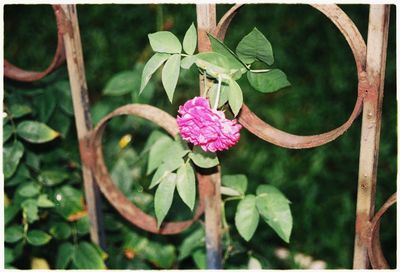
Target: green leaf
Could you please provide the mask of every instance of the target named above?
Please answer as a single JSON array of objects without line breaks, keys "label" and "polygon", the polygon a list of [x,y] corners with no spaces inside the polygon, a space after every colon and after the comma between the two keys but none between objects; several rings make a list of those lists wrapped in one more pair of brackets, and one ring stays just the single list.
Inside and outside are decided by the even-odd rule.
[{"label": "green leaf", "polygon": [[243,62],[249,64],[255,61],[256,59],[270,65],[274,63],[273,51],[270,43],[262,33],[256,28],[255,28],[241,40],[237,46],[236,53]]},{"label": "green leaf", "polygon": [[194,250],[200,247],[203,247],[205,243],[205,235],[204,230],[203,228],[199,228],[184,239],[179,249],[179,255],[178,260],[182,260],[191,255]]},{"label": "green leaf", "polygon": [[196,65],[203,70],[206,70],[208,74],[216,78],[220,75],[227,75],[231,72],[230,69],[231,69],[229,60],[225,56],[215,52],[203,52],[196,55]]},{"label": "green leaf", "polygon": [[292,202],[284,196],[277,188],[271,185],[261,185],[257,187],[256,194],[259,195],[271,195],[277,198],[277,200],[288,203],[289,204]]},{"label": "green leaf", "polygon": [[41,194],[38,198],[37,203],[38,207],[49,208],[53,207],[56,205],[50,200],[49,200],[47,195],[45,194]]},{"label": "green leaf", "polygon": [[231,50],[222,42],[210,34],[208,34],[208,36],[210,40],[213,51],[222,55],[226,57],[226,58],[229,62],[229,68],[232,69],[242,70],[243,68],[243,74],[247,69],[245,65],[232,50]]},{"label": "green leaf", "polygon": [[120,96],[135,91],[140,88],[139,87],[139,78],[138,74],[134,71],[133,71],[127,70],[129,71],[124,71],[116,74],[107,82],[106,86],[103,91],[103,95],[114,96]]},{"label": "green leaf", "polygon": [[72,232],[71,228],[67,223],[61,222],[57,222],[59,223],[55,223],[50,229],[50,234],[59,240],[63,240],[67,239],[71,236]]},{"label": "green leaf", "polygon": [[72,122],[72,118],[67,114],[63,111],[57,110],[52,115],[49,121],[48,122],[48,126],[59,133],[62,137],[66,138]]},{"label": "green leaf", "polygon": [[52,90],[45,90],[42,94],[36,97],[33,102],[34,107],[37,117],[38,121],[42,122],[47,123],[49,119],[52,115],[55,109],[57,103],[56,102],[57,96],[54,95],[54,91]]},{"label": "green leaf", "polygon": [[13,129],[11,125],[8,124],[3,126],[3,143],[4,143],[11,137],[13,133]]},{"label": "green leaf", "polygon": [[155,212],[157,220],[157,224],[159,228],[161,224],[168,212],[172,204],[176,183],[176,174],[170,173],[166,178],[162,180],[157,189],[155,195],[154,203],[155,207]]},{"label": "green leaf", "polygon": [[162,83],[164,88],[171,103],[172,103],[173,97],[178,80],[179,77],[180,67],[181,56],[179,54],[175,54],[170,57],[169,58],[165,64],[162,71]]},{"label": "green leaf", "polygon": [[207,267],[207,260],[206,255],[204,251],[205,250],[201,248],[196,250],[195,250],[193,254],[192,255],[193,260],[195,263],[198,269],[205,270]]},{"label": "green leaf", "polygon": [[59,184],[66,180],[69,176],[68,173],[58,170],[45,170],[41,172],[39,176],[40,180],[46,184],[48,186],[54,186]]},{"label": "green leaf", "polygon": [[241,196],[241,194],[237,191],[231,188],[223,186],[221,186],[220,189],[220,191],[222,195],[231,196]]},{"label": "green leaf", "polygon": [[17,169],[11,178],[5,180],[6,182],[6,186],[14,186],[23,183],[32,181],[32,178],[30,174],[29,170],[25,164],[21,163],[20,163],[17,168]]},{"label": "green leaf", "polygon": [[250,256],[248,264],[248,269],[251,270],[262,270],[262,266],[259,260],[257,259],[252,256]]},{"label": "green leaf", "polygon": [[135,250],[136,253],[141,253],[147,246],[149,241],[145,238],[144,237],[140,237],[137,233],[123,229],[123,234],[122,232],[123,238],[123,243],[122,247],[125,251],[125,249],[130,249]]},{"label": "green leaf", "polygon": [[7,227],[5,229],[4,237],[4,241],[8,243],[14,243],[22,239],[24,235],[23,225],[14,225],[13,226]]},{"label": "green leaf", "polygon": [[153,146],[159,139],[163,137],[167,137],[170,138],[168,135],[158,130],[155,130],[150,134],[140,155],[141,156],[145,154],[145,153],[150,151],[150,150]]},{"label": "green leaf", "polygon": [[57,95],[57,99],[59,107],[69,116],[74,115],[74,111],[72,97],[69,81],[61,81],[56,83],[55,88],[58,90]]},{"label": "green leaf", "polygon": [[106,269],[106,267],[99,253],[93,245],[87,242],[82,242],[78,244],[78,245],[75,249],[72,258],[73,264],[79,269]]},{"label": "green leaf", "polygon": [[20,209],[19,205],[13,203],[6,207],[5,206],[4,213],[4,224],[6,225],[13,220],[18,213]]},{"label": "green leaf", "polygon": [[196,191],[195,174],[193,169],[190,163],[187,162],[180,167],[177,172],[177,180],[176,178],[177,189],[178,193],[185,204],[193,211],[196,195]]},{"label": "green leaf", "polygon": [[60,269],[66,269],[68,265],[72,259],[73,254],[74,256],[75,247],[69,242],[67,242],[62,244],[58,247],[56,260],[55,267],[55,268]]},{"label": "green leaf", "polygon": [[25,152],[25,157],[26,165],[27,165],[32,168],[36,170],[39,170],[40,168],[40,159],[38,155],[32,152],[28,151]]},{"label": "green leaf", "polygon": [[168,54],[159,53],[155,53],[149,60],[144,67],[142,75],[141,82],[140,90],[139,95],[144,90],[154,72],[168,59],[170,55]]},{"label": "green leaf", "polygon": [[286,76],[281,70],[277,69],[273,69],[269,71],[261,73],[248,72],[247,75],[250,85],[258,91],[264,93],[269,93],[274,92],[291,85]]},{"label": "green leaf", "polygon": [[241,236],[248,242],[254,234],[258,225],[259,221],[259,214],[256,207],[256,197],[253,195],[248,195],[239,202],[236,212],[235,217],[235,224],[238,231]]},{"label": "green leaf", "polygon": [[22,241],[17,242],[14,247],[13,250],[13,254],[15,258],[16,259],[20,257],[24,252],[24,247],[25,249],[26,241],[24,240],[20,240]]},{"label": "green leaf", "polygon": [[277,189],[270,185],[262,185],[257,188],[256,206],[259,212],[262,217],[267,224],[271,226],[274,230],[285,242],[289,243],[292,227],[293,222],[291,213],[289,205],[290,201]]},{"label": "green leaf", "polygon": [[84,235],[89,233],[90,231],[90,221],[88,216],[85,216],[76,221],[76,229],[78,233],[79,234]]},{"label": "green leaf", "polygon": [[153,176],[153,177],[149,186],[149,189],[151,189],[153,188],[161,182],[168,174],[172,172],[173,171],[168,170],[168,167],[164,164],[163,164],[159,166],[157,170]]},{"label": "green leaf", "polygon": [[235,80],[231,79],[229,82],[229,87],[230,87],[228,99],[230,107],[235,117],[239,112],[242,106],[243,102],[243,96],[241,88]]},{"label": "green leaf", "polygon": [[185,35],[183,41],[183,48],[186,53],[192,56],[195,51],[197,43],[197,32],[195,27],[193,23],[192,23]]},{"label": "green leaf", "polygon": [[3,147],[3,170],[5,178],[10,178],[15,172],[24,153],[24,146],[18,141],[17,141],[11,146],[9,146]]},{"label": "green leaf", "polygon": [[183,165],[184,164],[184,160],[179,156],[176,155],[178,154],[170,154],[172,155],[168,158],[164,158],[164,162],[163,163],[166,167],[167,170],[171,172],[177,169]]},{"label": "green leaf", "polygon": [[171,157],[176,159],[166,161],[165,163],[162,163],[155,173],[149,186],[149,189],[151,189],[157,185],[170,175],[172,171],[178,169],[182,164],[183,166],[184,162],[182,158]]},{"label": "green leaf", "polygon": [[23,209],[23,213],[27,216],[27,219],[29,223],[32,223],[38,220],[39,220],[38,212],[39,212],[36,200],[32,199],[27,199],[21,203],[21,208]]},{"label": "green leaf", "polygon": [[85,211],[83,204],[83,196],[82,191],[76,189],[68,185],[67,185],[58,189],[54,192],[54,196],[52,198],[56,205],[54,209],[58,213],[62,216],[67,220],[71,221],[75,221],[75,214],[81,213]]},{"label": "green leaf", "polygon": [[106,253],[99,245],[98,245],[94,243],[91,245],[93,245],[100,255],[103,261],[107,259],[108,257],[107,251]]},{"label": "green leaf", "polygon": [[32,111],[31,107],[25,104],[11,104],[9,108],[10,111],[13,118],[19,118],[31,113]]},{"label": "green leaf", "polygon": [[174,139],[174,143],[173,143],[168,151],[168,152],[172,152],[176,154],[179,157],[183,157],[189,153],[191,151],[189,147],[187,142],[181,138],[182,137],[178,134],[177,134]]},{"label": "green leaf", "polygon": [[151,241],[149,241],[143,249],[141,253],[144,259],[148,260],[148,261],[156,266],[156,267],[164,269],[172,268],[172,266],[175,262],[176,256],[175,251],[175,247],[172,245],[168,244],[166,245]]},{"label": "green leaf", "polygon": [[[222,83],[221,85],[219,101],[218,102],[218,108],[222,106],[227,102],[228,102],[229,90],[230,90],[229,85]],[[217,88],[218,90],[218,84],[213,84],[213,86],[209,89],[208,94],[210,103],[213,107],[215,104],[215,102],[217,98],[217,92],[218,94]]]},{"label": "green leaf", "polygon": [[189,157],[193,162],[193,163],[202,168],[210,168],[218,165],[219,163],[218,157],[217,157],[216,153],[206,152],[202,150],[200,146],[196,146],[193,148],[193,152],[189,153]]},{"label": "green leaf", "polygon": [[28,232],[27,236],[27,240],[29,244],[36,246],[40,246],[46,244],[51,240],[51,236],[45,232],[44,232],[40,230],[32,230]]},{"label": "green leaf", "polygon": [[162,53],[179,54],[181,53],[182,49],[182,47],[178,39],[173,33],[166,31],[158,31],[160,32],[153,33],[148,35],[151,47],[152,47],[153,51]]},{"label": "green leaf", "polygon": [[150,149],[148,163],[147,170],[146,174],[148,175],[154,171],[157,167],[159,167],[167,153],[170,146],[173,142],[173,140],[169,137],[164,134],[158,138],[151,147]]},{"label": "green leaf", "polygon": [[60,135],[58,132],[52,129],[46,125],[42,123],[34,121],[25,121],[20,123],[17,127],[17,134],[24,139],[30,142],[35,143],[44,143],[52,140]]},{"label": "green leaf", "polygon": [[181,68],[185,69],[189,69],[196,61],[196,57],[194,56],[186,56],[188,57],[184,57],[181,61]]},{"label": "green leaf", "polygon": [[4,265],[5,263],[7,267],[7,264],[11,264],[14,261],[15,257],[12,249],[8,248],[9,247],[4,247]]},{"label": "green leaf", "polygon": [[38,183],[34,182],[28,182],[30,183],[26,183],[19,187],[18,192],[21,196],[26,197],[32,197],[38,195],[40,191],[41,187]]},{"label": "green leaf", "polygon": [[134,181],[133,175],[132,174],[132,170],[128,165],[127,161],[123,158],[119,158],[121,159],[118,159],[111,171],[111,175],[112,179],[114,182],[123,193],[127,194],[131,192]]},{"label": "green leaf", "polygon": [[222,185],[233,189],[239,193],[239,195],[244,195],[247,189],[247,183],[248,185],[247,177],[244,175],[240,174],[238,175],[223,175],[222,178]]}]

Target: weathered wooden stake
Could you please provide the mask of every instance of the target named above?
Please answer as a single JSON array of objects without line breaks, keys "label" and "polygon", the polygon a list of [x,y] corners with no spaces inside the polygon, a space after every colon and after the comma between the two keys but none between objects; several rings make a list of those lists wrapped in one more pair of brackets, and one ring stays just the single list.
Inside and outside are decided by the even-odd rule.
[{"label": "weathered wooden stake", "polygon": [[88,141],[86,141],[86,137],[89,131],[92,127],[92,122],[89,109],[89,103],[85,72],[77,14],[76,5],[61,5],[63,14],[64,19],[62,23],[63,35],[69,76],[69,80],[72,94],[75,119],[76,128],[80,145],[80,152],[82,163],[82,170],[87,208],[91,226],[90,233],[92,241],[99,245],[104,249],[105,247],[105,240],[104,231],[102,227],[102,216],[100,198],[100,193],[97,186],[92,172],[85,164],[91,154],[88,154]]},{"label": "weathered wooden stake", "polygon": [[[221,244],[221,207],[220,184],[220,167],[218,166],[215,173],[206,176],[207,182],[211,182],[213,190],[208,191],[205,200],[205,225],[206,239],[207,261],[207,269],[221,269],[222,267],[221,259],[222,255]],[[200,52],[209,51],[211,50],[210,42],[207,36],[207,32],[212,32],[216,25],[216,4],[198,4],[196,7],[197,15],[198,37],[198,47]],[[200,93],[204,93],[204,78],[200,75]]]},{"label": "weathered wooden stake", "polygon": [[364,269],[369,267],[369,262],[367,249],[369,236],[365,235],[371,219],[374,213],[376,184],[381,122],[382,103],[383,95],[387,45],[389,17],[389,5],[371,5],[370,8],[368,33],[366,69],[369,86],[364,99],[363,106],[359,169],[357,201],[356,230],[355,241],[353,264],[353,269]]}]

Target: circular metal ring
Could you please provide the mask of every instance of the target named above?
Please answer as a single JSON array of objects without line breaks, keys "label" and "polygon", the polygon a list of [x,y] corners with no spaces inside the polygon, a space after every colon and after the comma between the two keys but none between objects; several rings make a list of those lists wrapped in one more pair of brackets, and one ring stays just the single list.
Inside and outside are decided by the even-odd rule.
[{"label": "circular metal ring", "polygon": [[5,59],[4,60],[4,76],[11,79],[19,81],[30,82],[35,81],[41,79],[56,69],[62,64],[64,63],[65,59],[65,54],[63,37],[62,28],[62,14],[60,5],[52,5],[53,10],[56,17],[58,33],[57,48],[54,56],[52,61],[49,66],[45,70],[41,72],[24,70],[12,64]]},{"label": "circular metal ring", "polygon": [[174,136],[178,133],[178,129],[175,118],[163,111],[155,107],[148,105],[133,104],[126,105],[115,110],[102,119],[91,133],[91,151],[94,156],[92,168],[94,174],[101,191],[122,216],[135,225],[140,228],[153,233],[164,234],[175,234],[181,232],[191,225],[200,217],[204,210],[204,198],[209,188],[210,184],[204,176],[197,174],[199,194],[199,204],[192,219],[186,221],[176,222],[164,222],[159,229],[155,218],[145,213],[125,197],[125,196],[114,183],[104,162],[104,158],[102,148],[102,136],[107,122],[114,117],[124,115],[131,115],[143,118],[153,122],[167,131],[170,135]]},{"label": "circular metal ring", "polygon": [[[365,70],[366,54],[366,45],[361,35],[351,19],[336,5],[320,5],[314,4],[312,6],[327,16],[339,29],[346,39],[353,53],[356,64],[358,76],[358,86],[357,99],[352,113],[347,121],[339,127],[323,134],[307,136],[301,136],[288,133],[274,127],[263,121],[244,104],[238,117],[239,122],[252,133],[264,140],[282,147],[295,149],[306,148],[310,148],[322,145],[335,139],[341,135],[349,128],[360,113],[362,109],[363,99],[370,86],[368,82]],[[223,41],[229,25],[235,15],[243,4],[236,4],[223,16],[213,32],[214,35]]]},{"label": "circular metal ring", "polygon": [[380,221],[383,215],[390,207],[396,203],[396,199],[397,193],[394,193],[384,204],[378,212],[376,213],[371,221],[371,224],[369,230],[369,235],[370,239],[368,245],[368,253],[371,265],[373,269],[390,269],[390,268],[383,254],[380,241],[379,229],[380,227]]}]

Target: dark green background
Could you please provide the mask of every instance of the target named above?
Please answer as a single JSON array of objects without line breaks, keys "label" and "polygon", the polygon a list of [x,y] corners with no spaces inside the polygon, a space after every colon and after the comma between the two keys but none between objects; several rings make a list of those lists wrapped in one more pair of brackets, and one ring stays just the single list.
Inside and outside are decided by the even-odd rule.
[{"label": "dark green background", "polygon": [[[329,268],[351,268],[352,262],[359,149],[361,121],[359,117],[350,129],[338,139],[321,147],[304,150],[288,150],[264,142],[242,129],[240,143],[229,151],[221,153],[222,172],[226,174],[246,173],[249,180],[249,192],[254,193],[257,184],[268,183],[279,188],[292,202],[291,206],[294,222],[290,245],[284,244],[266,224],[260,224],[254,238],[248,243],[244,242],[233,229],[234,238],[246,248],[261,256],[264,268],[297,268],[291,264],[283,263],[274,256],[274,250],[279,247],[286,247],[292,252],[301,252],[327,262]],[[337,127],[348,119],[356,100],[357,88],[356,68],[351,50],[337,28],[321,13],[307,5],[264,4],[244,6],[234,19],[226,35],[226,43],[233,49],[242,37],[256,27],[269,39],[274,50],[275,66],[283,70],[293,86],[273,94],[261,94],[250,88],[245,80],[240,81],[244,94],[245,103],[263,119],[280,129],[293,133],[305,135],[321,133]],[[78,5],[78,12],[90,98],[95,121],[117,107],[132,102],[146,102],[159,107],[175,115],[178,106],[189,98],[198,94],[196,70],[181,76],[172,107],[168,102],[159,79],[155,81],[154,95],[148,100],[132,95],[121,97],[104,97],[101,93],[107,81],[117,72],[133,69],[137,63],[145,63],[152,53],[148,45],[147,34],[165,27],[182,39],[191,22],[196,22],[195,5]],[[56,47],[56,25],[50,6],[34,5],[5,5],[4,10],[4,54],[9,61],[26,69],[44,69],[51,60]],[[376,206],[380,207],[383,203],[396,189],[396,64],[396,8],[392,4],[391,9],[383,110]],[[384,251],[392,268],[396,266],[396,211],[393,207],[384,218],[381,227],[381,235]],[[366,41],[368,26],[368,5],[340,5],[353,20]],[[237,268],[246,264],[240,257],[231,259],[227,267]],[[30,88],[36,84],[22,84],[6,80],[6,87]],[[236,203],[227,205],[228,220],[232,225]],[[114,126],[112,132],[116,139],[130,129]],[[217,13],[219,19],[230,6],[218,4]],[[64,66],[52,78],[67,78],[67,73]],[[195,268],[189,263],[182,263],[180,268]],[[179,240],[171,236],[168,240],[179,244]]]}]

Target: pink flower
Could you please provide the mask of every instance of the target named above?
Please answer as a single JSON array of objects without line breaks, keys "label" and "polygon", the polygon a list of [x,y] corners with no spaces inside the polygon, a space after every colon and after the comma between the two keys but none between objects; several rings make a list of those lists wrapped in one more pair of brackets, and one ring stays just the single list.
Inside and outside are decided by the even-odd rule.
[{"label": "pink flower", "polygon": [[237,143],[240,138],[239,132],[242,126],[238,124],[236,119],[230,120],[225,118],[225,114],[221,111],[215,110],[210,108],[208,100],[202,97],[195,97],[179,107],[177,121],[180,133],[183,139],[201,147],[205,151],[215,152],[228,149]]}]

